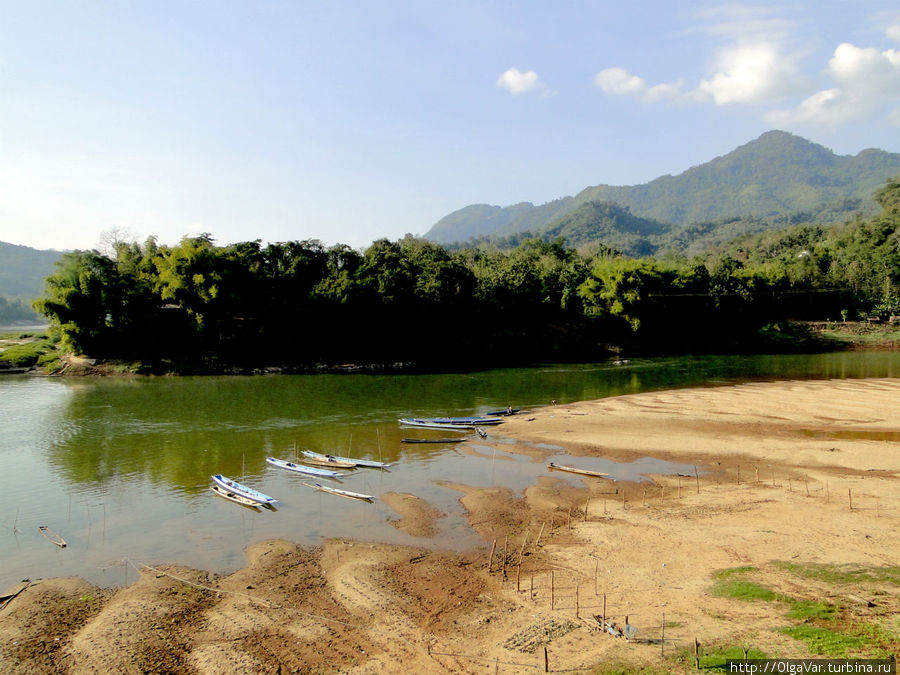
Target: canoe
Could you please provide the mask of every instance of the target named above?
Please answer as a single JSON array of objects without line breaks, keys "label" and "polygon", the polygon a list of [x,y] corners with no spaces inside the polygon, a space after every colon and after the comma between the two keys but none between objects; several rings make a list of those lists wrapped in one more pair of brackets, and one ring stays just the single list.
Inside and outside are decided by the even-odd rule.
[{"label": "canoe", "polygon": [[312,484],[304,483],[304,485],[318,490],[340,496],[364,501],[373,502],[375,498],[374,496],[333,488],[316,483]]},{"label": "canoe", "polygon": [[514,415],[520,412],[520,409],[506,408],[508,409],[491,411],[484,413],[489,416],[509,416]]},{"label": "canoe", "polygon": [[318,460],[324,462],[331,466],[338,466],[345,463],[355,466],[374,468],[388,468],[391,464],[373,460],[359,459],[325,454],[307,450],[304,450],[300,452],[306,459],[303,461],[314,460]]},{"label": "canoe", "polygon": [[252,509],[258,512],[260,503],[252,500],[228,490],[219,485],[214,485],[209,487],[215,494],[228,500]]},{"label": "canoe", "polygon": [[422,419],[404,418],[398,420],[402,426],[436,429],[456,431],[463,431],[475,429],[475,425],[471,424],[466,425],[460,424],[440,423]]},{"label": "canoe", "polygon": [[220,474],[212,475],[213,481],[220,485],[226,490],[247,498],[259,504],[271,504],[277,501],[275,498],[243,485]]},{"label": "canoe", "polygon": [[67,545],[66,541],[58,534],[53,531],[47,526],[39,526],[38,528],[42,535],[54,544],[62,548],[66,547]]},{"label": "canoe", "polygon": [[279,468],[307,475],[324,477],[326,478],[337,479],[345,475],[340,472],[316,468],[299,464],[276,458],[271,457],[267,457],[266,462]]},{"label": "canoe", "polygon": [[322,459],[311,457],[304,457],[298,461],[314,466],[324,466],[336,468],[351,469],[356,468],[356,463],[351,461],[340,461],[336,459]]},{"label": "canoe", "polygon": [[552,462],[547,465],[549,470],[555,470],[595,477],[603,477],[608,476],[608,473],[599,472],[582,469],[575,467],[555,464]]},{"label": "canoe", "polygon": [[400,443],[409,443],[413,444],[418,443],[458,443],[465,442],[467,438],[452,438],[430,439],[406,438],[402,438]]}]

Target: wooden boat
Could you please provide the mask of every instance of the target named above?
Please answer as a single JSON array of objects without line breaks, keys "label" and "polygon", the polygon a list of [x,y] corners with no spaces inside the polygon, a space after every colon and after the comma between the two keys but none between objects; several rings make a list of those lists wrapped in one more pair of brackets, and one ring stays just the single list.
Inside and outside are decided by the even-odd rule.
[{"label": "wooden boat", "polygon": [[575,467],[555,464],[551,461],[548,465],[549,470],[555,470],[595,477],[603,477],[608,476],[608,473],[599,472],[582,469]]},{"label": "wooden boat", "polygon": [[465,442],[467,438],[451,438],[429,439],[407,438],[402,438],[400,443],[409,443],[413,444],[418,443],[437,443],[441,444],[448,443],[458,443]]},{"label": "wooden boat", "polygon": [[508,409],[491,411],[484,413],[489,416],[511,416],[516,414],[520,412],[520,409],[506,408]]},{"label": "wooden boat", "polygon": [[403,426],[420,427],[425,428],[461,430],[474,429],[480,426],[495,425],[500,424],[504,421],[495,417],[457,417],[455,418],[402,418],[397,421]]},{"label": "wooden boat", "polygon": [[335,459],[322,459],[311,457],[304,457],[298,461],[313,466],[324,466],[337,468],[350,469],[356,468],[355,462],[349,461],[342,461]]},{"label": "wooden boat", "polygon": [[307,466],[272,457],[267,457],[266,462],[279,468],[307,475],[323,477],[333,479],[337,479],[345,475],[339,472]]},{"label": "wooden boat", "polygon": [[42,535],[54,544],[61,548],[65,548],[67,545],[66,541],[59,535],[46,526],[39,526],[38,528]]},{"label": "wooden boat", "polygon": [[258,508],[261,504],[248,498],[225,489],[219,485],[210,486],[210,490],[217,495],[231,501],[252,509],[258,512]]},{"label": "wooden boat", "polygon": [[373,468],[388,468],[391,464],[373,460],[359,459],[346,457],[329,455],[308,450],[304,450],[300,452],[306,459],[302,461],[317,460],[325,462],[330,466],[337,466],[340,464],[347,463],[353,466],[357,466]]},{"label": "wooden boat", "polygon": [[243,485],[220,474],[212,475],[213,481],[228,491],[244,497],[262,505],[271,504],[277,501],[275,498]]},{"label": "wooden boat", "polygon": [[305,486],[313,488],[325,492],[348,498],[371,502],[374,502],[375,496],[343,490],[322,485],[318,483],[311,484],[309,483],[304,483]]}]

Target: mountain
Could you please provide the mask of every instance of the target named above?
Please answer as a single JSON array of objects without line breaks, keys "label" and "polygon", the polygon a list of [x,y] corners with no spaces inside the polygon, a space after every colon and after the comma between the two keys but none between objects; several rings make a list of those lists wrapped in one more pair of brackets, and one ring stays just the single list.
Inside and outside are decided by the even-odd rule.
[{"label": "mountain", "polygon": [[616,186],[602,185],[586,188],[579,193],[537,206],[527,202],[507,207],[476,205],[465,207],[441,219],[423,236],[439,243],[458,242],[482,235],[503,236],[525,231],[541,232],[586,204],[615,202],[637,217],[677,226],[739,218],[760,219],[803,213],[838,222],[858,211],[874,212],[876,206],[872,194],[884,181],[900,173],[900,154],[874,149],[865,150],[854,156],[838,156],[827,148],[786,132],[771,131],[727,154],[690,169],[676,176],[666,175],[645,184],[634,186]]},{"label": "mountain", "polygon": [[44,278],[53,272],[55,262],[62,256],[61,252],[53,250],[40,250],[29,247],[0,242],[0,296],[9,299],[16,299],[28,302],[39,297],[43,292]]}]

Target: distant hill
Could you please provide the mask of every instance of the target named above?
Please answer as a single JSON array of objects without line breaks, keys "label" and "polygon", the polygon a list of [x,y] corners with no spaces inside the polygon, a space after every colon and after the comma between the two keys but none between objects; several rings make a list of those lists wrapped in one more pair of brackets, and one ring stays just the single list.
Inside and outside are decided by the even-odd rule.
[{"label": "distant hill", "polygon": [[876,211],[873,192],[888,179],[900,174],[900,154],[874,149],[865,150],[854,156],[837,156],[829,149],[783,131],[771,131],[727,154],[674,176],[667,175],[638,186],[616,186],[602,185],[586,188],[573,197],[569,196],[538,206],[526,202],[507,207],[476,205],[465,207],[441,219],[424,235],[426,239],[442,243],[460,242],[478,236],[505,236],[526,231],[544,234],[546,230],[559,227],[562,220],[587,204],[617,203],[635,217],[678,227],[699,223],[771,220],[790,215],[793,222],[804,215],[819,218],[821,222],[839,222],[857,212],[870,213]]},{"label": "distant hill", "polygon": [[21,300],[27,303],[43,294],[44,278],[53,272],[55,263],[61,256],[62,252],[51,250],[40,250],[29,247],[0,242],[0,296],[10,300]]}]

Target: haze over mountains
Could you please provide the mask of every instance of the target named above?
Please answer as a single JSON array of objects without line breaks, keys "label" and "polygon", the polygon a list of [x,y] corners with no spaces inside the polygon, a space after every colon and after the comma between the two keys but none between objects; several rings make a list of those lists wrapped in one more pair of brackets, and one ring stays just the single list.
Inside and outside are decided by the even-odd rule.
[{"label": "haze over mountains", "polygon": [[480,238],[513,238],[524,232],[547,239],[563,235],[570,247],[599,240],[632,255],[647,255],[680,240],[682,250],[703,237],[723,238],[799,222],[838,223],[858,212],[871,213],[876,208],[873,192],[900,172],[900,155],[872,148],[853,156],[838,156],[825,147],[786,132],[771,131],[725,155],[674,176],[666,175],[645,184],[633,186],[600,185],[586,188],[577,194],[536,206],[528,202],[503,207],[480,204],[467,206],[442,218],[423,237],[445,245]]}]

